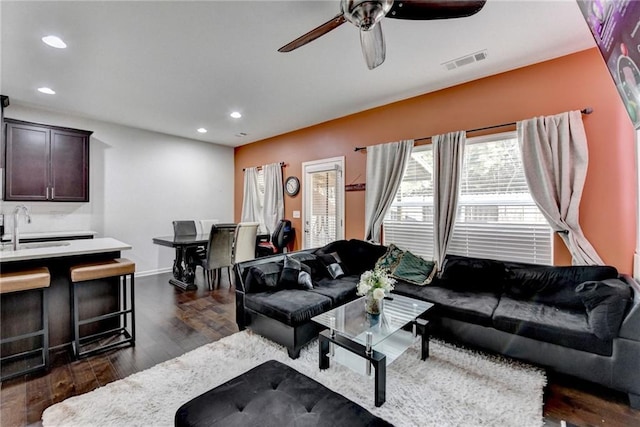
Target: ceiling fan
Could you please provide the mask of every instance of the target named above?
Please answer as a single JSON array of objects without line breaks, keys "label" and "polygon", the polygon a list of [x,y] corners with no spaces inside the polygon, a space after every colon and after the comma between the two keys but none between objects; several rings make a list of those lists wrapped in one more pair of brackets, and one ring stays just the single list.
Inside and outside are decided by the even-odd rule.
[{"label": "ceiling fan", "polygon": [[385,61],[385,44],[380,21],[385,17],[398,19],[419,20],[429,20],[468,17],[480,11],[487,0],[365,0],[341,0],[341,12],[330,20],[280,48],[278,52],[289,52],[306,44],[318,38],[348,21],[359,28],[362,49],[368,68],[374,69]]}]

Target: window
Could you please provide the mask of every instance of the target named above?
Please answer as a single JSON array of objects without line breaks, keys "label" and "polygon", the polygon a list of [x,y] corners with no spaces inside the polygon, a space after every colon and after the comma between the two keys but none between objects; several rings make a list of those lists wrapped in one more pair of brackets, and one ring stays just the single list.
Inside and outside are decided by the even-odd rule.
[{"label": "window", "polygon": [[[552,264],[552,231],[530,196],[524,175],[517,138],[514,132],[467,139],[456,221],[447,253],[476,257],[543,264]],[[384,221],[384,240],[386,244],[392,243],[428,258],[433,258],[433,157],[431,144],[415,148],[395,200]]]}]

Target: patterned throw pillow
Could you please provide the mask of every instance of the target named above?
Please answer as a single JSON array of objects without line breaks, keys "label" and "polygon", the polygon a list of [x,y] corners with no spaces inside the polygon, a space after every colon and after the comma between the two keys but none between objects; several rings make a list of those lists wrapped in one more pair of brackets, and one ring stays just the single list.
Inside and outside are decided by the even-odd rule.
[{"label": "patterned throw pillow", "polygon": [[404,251],[400,249],[396,246],[394,244],[390,244],[387,250],[384,255],[380,257],[376,263],[374,268],[384,270],[390,272],[398,263],[402,257]]},{"label": "patterned throw pillow", "polygon": [[422,258],[415,255],[409,251],[405,251],[401,258],[392,271],[392,277],[402,280],[415,285],[422,286],[430,284],[437,270],[435,262],[425,260]]},{"label": "patterned throw pillow", "polygon": [[339,256],[335,251],[333,253],[321,255],[319,257],[322,262],[325,266],[328,274],[332,279],[336,279],[341,277],[346,274],[346,267],[344,267]]}]

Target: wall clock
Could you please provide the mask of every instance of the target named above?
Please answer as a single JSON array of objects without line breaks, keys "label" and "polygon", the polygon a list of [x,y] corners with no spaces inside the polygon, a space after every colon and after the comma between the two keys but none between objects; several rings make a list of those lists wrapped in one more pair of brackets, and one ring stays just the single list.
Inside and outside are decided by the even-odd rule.
[{"label": "wall clock", "polygon": [[293,196],[297,195],[300,189],[300,183],[298,178],[294,176],[289,176],[291,177],[286,178],[284,188],[285,186],[285,191],[289,196]]}]

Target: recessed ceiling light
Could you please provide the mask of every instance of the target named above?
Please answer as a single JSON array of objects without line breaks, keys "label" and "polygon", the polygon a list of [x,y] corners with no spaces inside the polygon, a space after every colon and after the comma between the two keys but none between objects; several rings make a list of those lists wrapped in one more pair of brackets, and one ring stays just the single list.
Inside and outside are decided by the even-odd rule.
[{"label": "recessed ceiling light", "polygon": [[207,129],[203,128],[199,128],[198,127],[197,132],[205,134],[203,133],[207,133]]},{"label": "recessed ceiling light", "polygon": [[52,47],[56,48],[63,49],[67,47],[66,43],[60,38],[56,36],[52,35],[42,37],[42,41],[46,44]]},{"label": "recessed ceiling light", "polygon": [[242,114],[239,112],[235,111],[230,114],[230,115],[232,118],[236,118],[237,119],[242,117]]},{"label": "recessed ceiling light", "polygon": [[55,91],[47,87],[41,87],[37,89],[37,90],[42,93],[52,95],[56,93]]}]

